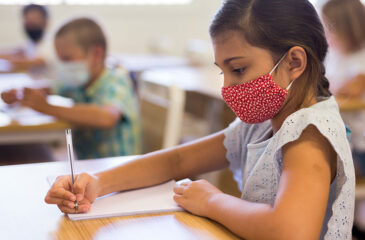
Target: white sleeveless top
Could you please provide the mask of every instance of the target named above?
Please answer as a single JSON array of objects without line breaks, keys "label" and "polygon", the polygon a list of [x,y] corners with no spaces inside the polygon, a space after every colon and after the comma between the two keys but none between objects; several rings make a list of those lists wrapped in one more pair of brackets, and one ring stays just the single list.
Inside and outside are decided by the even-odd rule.
[{"label": "white sleeveless top", "polygon": [[327,138],[337,154],[337,174],[330,187],[330,192],[324,221],[322,227],[320,239],[330,240],[334,239],[342,240],[351,239],[351,232],[353,223],[355,190],[355,179],[354,170],[351,152],[346,135],[346,128],[341,118],[338,106],[333,96],[323,101],[317,103],[308,108],[304,108],[288,116],[279,130],[272,136],[273,131],[269,120],[259,124],[245,124],[238,118],[224,131],[225,135],[224,145],[227,151],[226,158],[230,163],[230,167],[239,186],[242,192],[242,199],[249,201],[270,204],[274,204],[282,171],[282,160],[281,149],[285,144],[297,140],[305,128],[311,124],[315,126],[323,136]]}]

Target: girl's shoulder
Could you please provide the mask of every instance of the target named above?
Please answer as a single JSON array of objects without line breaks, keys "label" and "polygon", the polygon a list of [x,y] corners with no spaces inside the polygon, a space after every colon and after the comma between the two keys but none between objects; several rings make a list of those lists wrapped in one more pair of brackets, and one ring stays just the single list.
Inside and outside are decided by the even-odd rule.
[{"label": "girl's shoulder", "polygon": [[278,132],[280,134],[287,132],[291,130],[296,130],[293,132],[299,132],[299,130],[303,130],[309,125],[313,125],[318,128],[319,131],[322,132],[326,131],[332,135],[334,130],[337,130],[342,133],[346,133],[346,128],[340,114],[338,105],[334,97],[333,96],[324,99],[309,107],[301,109],[293,113],[286,118]]},{"label": "girl's shoulder", "polygon": [[311,107],[300,109],[287,117],[279,130],[275,135],[276,141],[274,141],[277,149],[282,147],[287,143],[295,141],[300,138],[304,131],[310,127],[316,127],[316,133],[321,134],[330,143],[341,159],[347,159],[351,158],[351,152],[347,137],[347,129],[341,117],[337,103],[334,97],[332,96],[311,106]]},{"label": "girl's shoulder", "polygon": [[331,174],[333,178],[330,189],[330,195],[325,218],[326,226],[328,230],[324,232],[325,236],[324,239],[332,239],[334,233],[339,232],[349,233],[351,230],[353,215],[355,192],[355,177],[351,151],[347,137],[347,133],[345,125],[341,117],[337,103],[333,96],[308,108],[301,109],[287,117],[279,131],[275,134],[276,139],[270,142],[271,148],[277,151],[297,140],[311,142],[310,147],[315,147],[324,151],[328,154],[330,162],[333,168]]},{"label": "girl's shoulder", "polygon": [[294,128],[290,126],[301,129],[301,127],[305,127],[311,124],[316,126],[320,130],[324,128],[327,129],[332,127],[337,128],[342,128],[346,134],[345,125],[341,117],[338,105],[334,97],[333,96],[326,98],[309,107],[301,109],[288,116],[284,121],[280,130],[278,131],[283,131],[283,129]]}]

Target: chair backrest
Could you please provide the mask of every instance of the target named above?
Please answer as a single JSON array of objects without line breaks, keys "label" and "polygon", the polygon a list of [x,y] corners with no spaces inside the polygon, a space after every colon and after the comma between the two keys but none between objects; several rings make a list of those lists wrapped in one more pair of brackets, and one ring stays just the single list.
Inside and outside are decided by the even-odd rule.
[{"label": "chair backrest", "polygon": [[180,143],[182,124],[185,106],[185,91],[178,87],[173,85],[168,87],[147,82],[141,81],[141,84],[139,92],[142,122],[143,138],[143,149],[144,153],[174,146]]}]

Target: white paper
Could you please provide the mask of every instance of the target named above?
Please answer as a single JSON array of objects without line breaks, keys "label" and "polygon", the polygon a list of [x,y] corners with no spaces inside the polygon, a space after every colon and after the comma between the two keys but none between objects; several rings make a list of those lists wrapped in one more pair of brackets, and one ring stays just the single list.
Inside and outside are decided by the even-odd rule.
[{"label": "white paper", "polygon": [[[157,213],[177,211],[185,211],[181,207],[177,205],[173,199],[173,189],[176,183],[173,179],[171,181],[151,187],[110,194],[96,199],[92,205],[90,210],[88,213],[68,214],[69,218],[74,221],[80,220],[100,218],[122,216]],[[54,177],[48,177],[47,180],[52,185]],[[184,179],[178,183],[190,181],[189,179]]]}]

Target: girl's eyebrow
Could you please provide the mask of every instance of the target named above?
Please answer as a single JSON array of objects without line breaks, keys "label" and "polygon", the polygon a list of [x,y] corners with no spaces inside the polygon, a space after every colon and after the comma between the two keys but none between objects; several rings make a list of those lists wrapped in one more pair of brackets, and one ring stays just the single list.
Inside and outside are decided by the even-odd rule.
[{"label": "girl's eyebrow", "polygon": [[[234,60],[241,59],[242,58],[246,58],[242,56],[236,56],[234,57],[233,57],[226,59],[223,61],[225,65]],[[215,62],[213,63],[218,66],[220,66]]]}]

